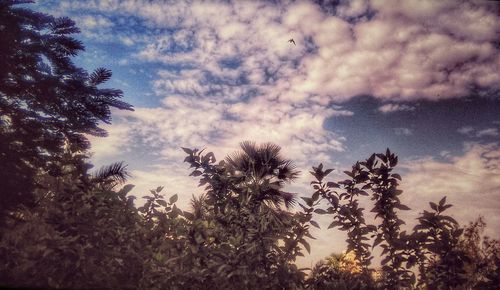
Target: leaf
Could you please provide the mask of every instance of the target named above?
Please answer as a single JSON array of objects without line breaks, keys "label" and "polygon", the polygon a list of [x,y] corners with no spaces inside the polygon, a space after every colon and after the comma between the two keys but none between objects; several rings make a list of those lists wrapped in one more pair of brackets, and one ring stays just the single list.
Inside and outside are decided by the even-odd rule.
[{"label": "leaf", "polygon": [[128,184],[124,186],[123,187],[119,192],[119,194],[125,195],[129,193],[129,192],[136,186],[132,184]]},{"label": "leaf", "polygon": [[127,165],[122,162],[117,162],[110,165],[101,167],[98,172],[93,174],[92,179],[95,183],[99,183],[109,181],[113,181],[119,183],[124,183],[130,175],[127,170]]},{"label": "leaf", "polygon": [[310,254],[310,249],[311,251],[309,243],[303,239],[301,239],[300,242],[302,244],[309,254]]},{"label": "leaf", "polygon": [[352,178],[353,177],[355,176],[349,171],[344,171],[345,174]]},{"label": "leaf", "polygon": [[312,225],[318,228],[319,230],[320,228],[319,224],[315,221],[313,220],[308,221],[312,224],[310,225]]},{"label": "leaf", "polygon": [[327,182],[327,186],[331,188],[339,188],[340,186],[340,185],[334,182]]},{"label": "leaf", "polygon": [[417,261],[416,257],[414,256],[410,256],[407,261],[406,268],[409,269],[415,265]]},{"label": "leaf", "polygon": [[192,219],[193,221],[195,217],[193,213],[186,211],[184,211],[183,214],[183,216],[187,219],[192,221]]},{"label": "leaf", "polygon": [[305,197],[301,197],[306,203],[308,206],[312,206],[313,202],[312,198]]},{"label": "leaf", "polygon": [[181,148],[184,152],[188,154],[192,154],[193,152],[194,151],[188,148],[182,147]]},{"label": "leaf", "polygon": [[312,236],[309,232],[307,232],[304,234],[307,238],[308,237],[315,240],[316,238]]},{"label": "leaf", "polygon": [[304,211],[308,211],[308,207],[307,209],[304,205],[303,206],[300,202],[299,205]]},{"label": "leaf", "polygon": [[182,214],[182,211],[176,207],[175,203],[172,208],[171,214],[170,212],[172,218],[176,218],[179,214]]},{"label": "leaf", "polygon": [[387,157],[383,154],[377,154],[375,155],[385,163],[387,163]]},{"label": "leaf", "polygon": [[399,204],[395,205],[395,207],[401,210],[409,210],[411,209],[407,206],[402,204]]},{"label": "leaf", "polygon": [[315,213],[323,215],[323,214],[327,214],[327,211],[326,211],[322,209],[317,209],[313,211],[315,212]]},{"label": "leaf", "polygon": [[439,202],[439,207],[441,208],[445,205],[446,201],[446,196],[444,196]]},{"label": "leaf", "polygon": [[96,69],[90,76],[90,81],[92,85],[96,86],[103,83],[107,81],[111,78],[112,74],[111,70],[104,68],[101,67],[101,68]]},{"label": "leaf", "polygon": [[373,248],[380,244],[382,241],[383,240],[381,235],[378,235],[374,241],[372,248]]},{"label": "leaf", "polygon": [[167,207],[168,206],[166,202],[163,200],[157,200],[157,203],[162,206]]},{"label": "leaf", "polygon": [[328,230],[329,229],[333,228],[337,226],[341,226],[342,224],[342,223],[338,221],[334,221],[328,226]]},{"label": "leaf", "polygon": [[442,212],[449,208],[453,206],[454,205],[448,204],[444,206],[443,206],[441,210]]},{"label": "leaf", "polygon": [[383,260],[382,258],[381,265],[384,265],[388,263],[391,257],[392,256],[386,256]]},{"label": "leaf", "polygon": [[437,205],[435,203],[431,202],[429,202],[430,207],[434,210],[437,211]]},{"label": "leaf", "polygon": [[401,181],[402,179],[400,175],[398,174],[393,174],[391,175],[394,179],[395,178]]},{"label": "leaf", "polygon": [[215,163],[216,161],[216,160],[215,156],[213,152],[210,152],[206,154],[205,157],[205,158],[209,159],[210,163]]},{"label": "leaf", "polygon": [[178,195],[176,194],[175,194],[169,198],[169,203],[171,204],[175,203],[178,199]]},{"label": "leaf", "polygon": [[336,209],[339,205],[339,200],[337,196],[332,195],[331,198],[331,202],[334,208]]},{"label": "leaf", "polygon": [[318,191],[314,192],[311,198],[313,202],[317,201],[319,199],[320,193],[321,192]]},{"label": "leaf", "polygon": [[369,193],[365,192],[367,191],[361,190],[357,190],[356,193],[363,196],[369,196]]},{"label": "leaf", "polygon": [[198,170],[196,170],[192,172],[189,176],[196,176],[194,177],[202,175],[202,172]]},{"label": "leaf", "polygon": [[441,216],[441,219],[445,220],[453,224],[459,225],[458,224],[458,222],[453,218],[449,216]]},{"label": "leaf", "polygon": [[398,157],[395,157],[391,158],[389,163],[391,167],[395,167],[397,165],[398,161]]}]

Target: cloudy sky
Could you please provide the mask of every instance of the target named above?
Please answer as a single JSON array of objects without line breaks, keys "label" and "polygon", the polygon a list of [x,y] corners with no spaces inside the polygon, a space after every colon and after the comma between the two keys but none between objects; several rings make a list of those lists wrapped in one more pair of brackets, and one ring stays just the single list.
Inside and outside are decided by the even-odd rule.
[{"label": "cloudy sky", "polygon": [[[32,8],[59,16],[70,16],[83,31],[77,37],[85,43],[86,51],[77,57],[76,62],[88,70],[103,66],[113,70],[114,76],[108,85],[124,91],[126,101],[135,106],[135,112],[114,112],[113,125],[104,127],[110,133],[108,138],[93,138],[93,162],[98,166],[120,160],[128,162],[135,186],[134,194],[139,196],[158,185],[164,185],[168,194],[179,193],[181,204],[187,204],[191,195],[199,193],[196,180],[186,177],[189,173],[181,146],[203,148],[215,152],[219,158],[237,149],[239,141],[273,142],[283,147],[284,154],[295,161],[304,174],[292,189],[304,195],[310,194],[308,168],[321,162],[341,173],[353,163],[388,147],[400,156],[400,171],[403,175],[404,200],[412,209],[406,216],[411,224],[416,215],[428,206],[426,202],[439,200],[444,194],[455,206],[449,212],[461,222],[468,222],[482,214],[489,225],[488,234],[500,238],[500,212],[500,5],[492,1],[398,1],[394,0],[316,1],[204,1],[98,0],[93,1],[39,0]],[[299,262],[307,266],[332,252],[344,250],[344,235],[336,231],[314,231],[318,239],[312,243],[313,253]],[[325,229],[329,221],[319,218]],[[292,37],[297,45],[288,42]]]}]

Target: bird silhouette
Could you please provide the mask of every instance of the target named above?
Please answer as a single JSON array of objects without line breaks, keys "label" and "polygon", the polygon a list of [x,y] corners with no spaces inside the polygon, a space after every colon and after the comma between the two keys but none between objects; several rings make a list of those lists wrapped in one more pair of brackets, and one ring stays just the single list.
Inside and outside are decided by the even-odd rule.
[{"label": "bird silhouette", "polygon": [[296,44],[293,38],[292,38],[288,40],[289,43],[293,43],[295,46]]}]

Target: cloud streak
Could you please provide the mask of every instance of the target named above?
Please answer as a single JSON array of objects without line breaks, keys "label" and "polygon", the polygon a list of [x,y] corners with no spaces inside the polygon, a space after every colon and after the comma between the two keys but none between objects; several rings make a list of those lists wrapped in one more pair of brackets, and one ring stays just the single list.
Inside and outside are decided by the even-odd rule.
[{"label": "cloud streak", "polygon": [[401,111],[414,111],[415,109],[415,107],[407,105],[401,104],[395,104],[389,103],[391,104],[386,104],[379,107],[378,110],[383,113],[386,114]]}]

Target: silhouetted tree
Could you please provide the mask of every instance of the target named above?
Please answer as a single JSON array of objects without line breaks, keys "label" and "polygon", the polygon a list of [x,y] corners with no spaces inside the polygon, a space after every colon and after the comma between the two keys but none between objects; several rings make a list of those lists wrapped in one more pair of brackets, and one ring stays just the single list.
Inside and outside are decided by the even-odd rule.
[{"label": "silhouetted tree", "polygon": [[[291,206],[293,202],[293,194],[283,191],[284,184],[294,179],[298,173],[291,162],[280,155],[280,147],[269,143],[260,145],[250,142],[243,142],[240,149],[217,164],[212,152],[204,154],[200,150],[183,149],[188,155],[185,160],[194,168],[191,176],[201,176],[200,185],[205,185],[206,196],[201,199],[193,200],[194,212],[184,216],[191,222],[190,233],[190,250],[192,254],[188,260],[193,266],[189,275],[197,278],[195,289],[212,287],[226,289],[236,288],[247,289],[295,289],[303,284],[305,273],[293,264],[297,256],[302,255],[300,245],[310,250],[305,238],[310,237],[308,225],[313,213],[297,212],[292,214],[280,205]],[[193,287],[186,283],[184,287]]]},{"label": "silhouetted tree", "polygon": [[0,239],[0,286],[27,287],[40,287],[48,289],[137,289],[143,273],[144,262],[149,258],[151,252],[144,248],[150,242],[144,238],[151,232],[144,224],[144,220],[133,203],[133,197],[127,195],[133,186],[127,185],[117,191],[118,181],[125,173],[122,167],[113,166],[104,168],[98,175],[100,182],[90,181],[88,174],[82,174],[76,163],[73,155],[59,165],[63,176],[55,177],[46,174],[43,182],[44,188],[37,189],[37,205],[33,208],[20,208],[14,212],[17,219],[15,223],[9,222],[2,230],[3,235]]},{"label": "silhouetted tree", "polygon": [[[419,223],[409,235],[400,228],[405,223],[398,215],[399,210],[409,210],[409,207],[401,203],[400,196],[404,192],[398,188],[401,176],[394,172],[398,159],[388,148],[385,154],[374,154],[365,161],[356,163],[350,171],[343,171],[350,178],[337,182],[324,182],[325,177],[333,170],[323,168],[322,164],[310,171],[316,180],[311,183],[315,190],[310,198],[304,198],[309,206],[318,205],[323,199],[327,201],[329,207],[325,209],[318,208],[313,211],[319,214],[330,214],[333,218],[329,228],[336,228],[347,232],[348,251],[353,251],[365,278],[374,271],[368,268],[371,257],[371,248],[378,246],[382,248],[380,277],[374,286],[384,289],[463,289],[494,289],[499,279],[499,250],[498,241],[481,237],[480,233],[484,227],[484,223],[480,220],[464,229],[451,217],[443,213],[453,205],[446,203],[446,196],[437,203],[429,202],[432,211],[424,211],[418,218]],[[319,264],[316,268],[311,282],[321,288],[325,285],[335,285],[335,289],[345,289],[345,284],[335,284],[346,277],[337,274],[323,264]],[[379,225],[371,225],[365,220],[363,208],[359,207],[359,200],[363,197],[370,198],[374,205],[370,212],[376,213],[374,221],[380,220]],[[373,237],[373,247],[368,243]],[[337,280],[330,277],[339,276]],[[328,272],[336,275],[328,276]]]},{"label": "silhouetted tree", "polygon": [[241,176],[241,181],[240,186],[244,189],[248,189],[257,187],[260,189],[255,197],[249,197],[255,199],[259,204],[261,201],[270,202],[276,206],[283,204],[288,207],[294,202],[294,198],[293,194],[281,190],[285,183],[293,181],[299,174],[291,160],[284,159],[280,154],[281,148],[275,144],[267,143],[258,146],[252,142],[246,141],[241,143],[241,150],[236,152],[231,155],[226,157],[227,167],[229,171]]},{"label": "silhouetted tree", "polygon": [[499,285],[500,285],[500,241],[496,240],[484,235],[486,224],[481,216],[476,221],[469,223],[469,225],[463,228],[464,230],[461,238],[458,244],[458,248],[468,257],[465,267],[467,275],[467,284],[469,288],[476,289],[493,289]]},{"label": "silhouetted tree", "polygon": [[[205,186],[205,193],[191,202],[191,211],[183,211],[176,207],[177,195],[163,196],[160,186],[144,197],[144,204],[136,209],[133,197],[128,195],[133,185],[118,186],[128,177],[122,162],[105,167],[91,175],[85,172],[85,155],[65,150],[57,164],[61,175],[39,174],[37,178],[44,187],[36,189],[37,205],[33,208],[20,207],[3,229],[0,238],[0,286],[86,289],[359,289],[497,289],[500,269],[499,242],[480,235],[485,224],[480,220],[464,228],[444,213],[450,206],[443,197],[439,203],[430,203],[431,211],[424,211],[418,219],[419,223],[408,237],[404,232],[390,234],[391,223],[387,222],[381,209],[376,207],[378,226],[370,224],[358,202],[364,197],[392,214],[390,219],[397,222],[398,209],[408,209],[395,198],[401,194],[394,179],[400,180],[400,176],[390,170],[395,167],[395,156],[388,151],[357,163],[346,173],[350,178],[337,182],[325,182],[326,177],[332,170],[321,166],[312,168],[314,193],[298,204],[303,210],[290,211],[272,198],[267,198],[268,188],[279,176],[279,166],[265,166],[254,160],[266,160],[256,153],[239,152],[232,155],[233,165],[226,160],[216,163],[215,155],[185,148],[188,154],[186,161],[194,168],[191,175],[200,178],[200,184]],[[296,258],[302,254],[304,248],[309,252],[309,225],[320,227],[312,218],[314,214],[329,214],[333,219],[331,226],[347,232],[348,255],[330,255],[313,268],[309,276],[295,265]],[[380,271],[369,268],[371,253],[370,239],[385,251]],[[279,156],[278,147],[245,143],[252,148],[275,148],[270,156]],[[273,195],[281,195],[282,187],[276,185]],[[419,274],[416,283],[407,279],[414,274]],[[393,254],[402,254],[402,261],[394,260]],[[390,243],[395,248],[392,255],[388,249]],[[291,164],[285,161],[272,164]],[[321,200],[330,202],[326,207]]]},{"label": "silhouetted tree", "polygon": [[[371,248],[381,246],[383,258],[381,262],[384,277],[383,282],[385,287],[392,289],[409,287],[415,283],[415,275],[406,266],[411,252],[408,245],[408,235],[400,230],[400,226],[405,223],[397,215],[397,210],[410,210],[407,206],[401,203],[399,197],[402,192],[398,187],[401,176],[392,172],[398,161],[397,157],[388,148],[385,154],[374,154],[365,161],[356,163],[350,171],[343,171],[350,178],[339,182],[324,182],[323,179],[334,169],[323,169],[322,163],[317,167],[313,167],[311,174],[317,179],[311,183],[315,191],[311,198],[313,202],[319,202],[321,197],[329,202],[328,210],[316,209],[316,213],[333,215],[334,220],[328,228],[338,227],[340,230],[347,231],[348,237],[347,241],[349,251],[353,250],[364,271],[368,272],[371,259]],[[375,219],[380,220],[380,224],[376,225],[367,224],[364,217],[364,209],[359,206],[359,198],[364,196],[370,197],[374,204],[371,212],[375,212]],[[372,246],[368,242],[371,236],[375,238]]]},{"label": "silhouetted tree", "polygon": [[84,134],[99,136],[106,136],[106,131],[97,126],[100,121],[110,123],[110,107],[132,110],[132,106],[120,100],[122,91],[114,89],[99,89],[99,85],[109,80],[112,72],[102,67],[89,74],[85,70],[74,65],[71,58],[85,49],[82,43],[71,36],[79,31],[72,20],[65,17],[57,18],[16,5],[33,1],[13,0],[1,0],[0,5],[0,177],[2,181],[0,195],[0,218],[8,210],[21,204],[30,206],[34,204],[33,190],[37,185],[34,176],[39,172],[47,172],[54,176],[60,175],[60,170],[56,164],[66,146],[73,152],[80,152],[88,149],[90,145]]}]

